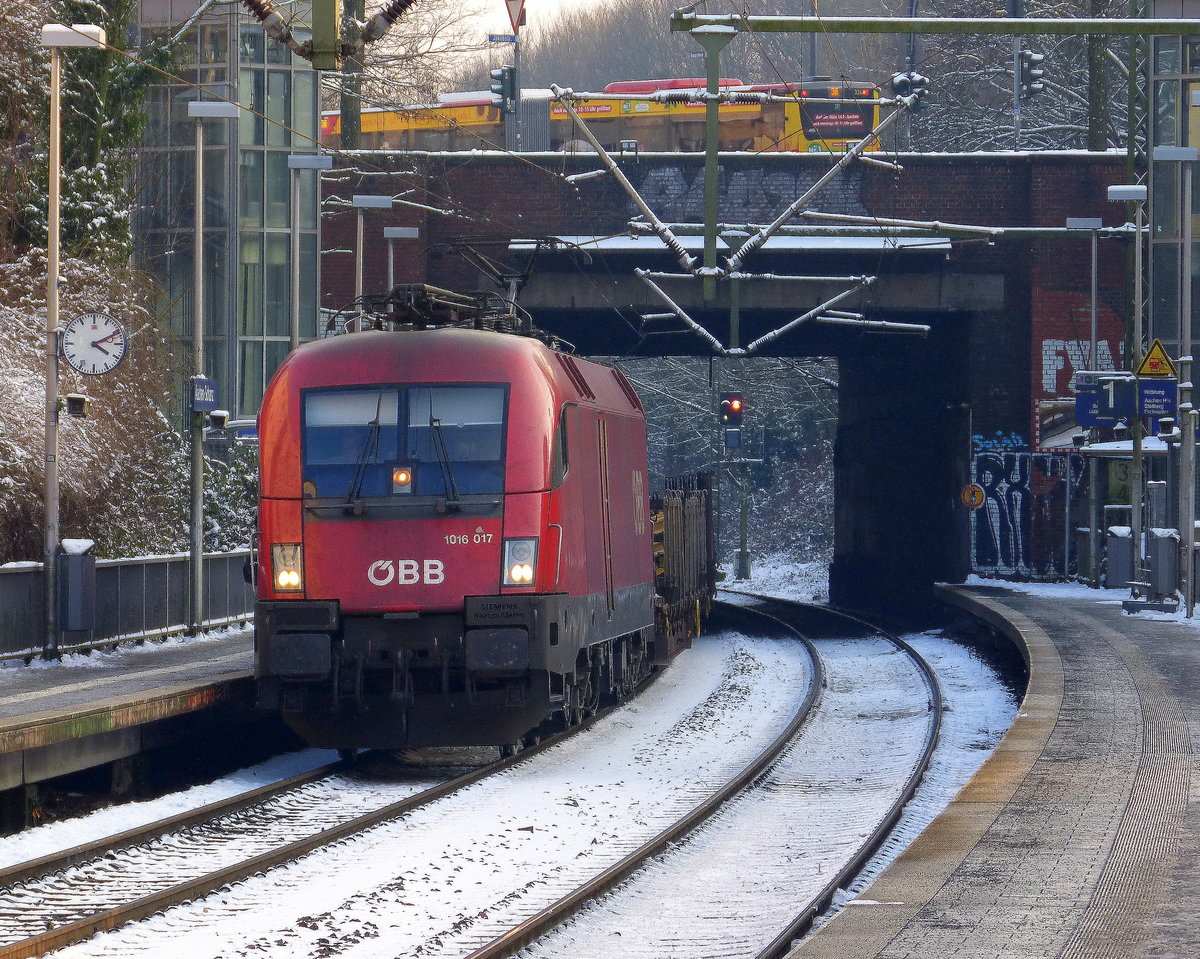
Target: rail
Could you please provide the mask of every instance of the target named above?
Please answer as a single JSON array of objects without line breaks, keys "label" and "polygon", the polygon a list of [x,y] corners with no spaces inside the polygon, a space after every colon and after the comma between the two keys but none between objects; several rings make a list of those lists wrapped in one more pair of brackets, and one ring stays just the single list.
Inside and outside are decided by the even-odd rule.
[{"label": "rail", "polygon": [[[95,626],[89,631],[65,632],[59,645],[60,652],[76,651],[126,641],[160,638],[187,630],[188,574],[188,554],[175,554],[162,556],[96,561]],[[27,658],[41,653],[43,630],[43,575],[41,562],[0,566],[0,659]],[[203,626],[211,628],[247,620],[253,613],[254,590],[245,583],[242,573],[248,550],[205,554],[204,563],[205,596]]]}]

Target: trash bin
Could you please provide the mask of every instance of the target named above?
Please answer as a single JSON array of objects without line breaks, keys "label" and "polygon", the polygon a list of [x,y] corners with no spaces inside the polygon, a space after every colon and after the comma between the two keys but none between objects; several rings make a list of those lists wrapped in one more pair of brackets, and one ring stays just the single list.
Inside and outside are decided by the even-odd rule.
[{"label": "trash bin", "polygon": [[1133,578],[1133,548],[1132,529],[1128,526],[1111,526],[1107,528],[1106,543],[1106,560],[1107,564],[1106,587],[1111,588],[1125,588]]}]

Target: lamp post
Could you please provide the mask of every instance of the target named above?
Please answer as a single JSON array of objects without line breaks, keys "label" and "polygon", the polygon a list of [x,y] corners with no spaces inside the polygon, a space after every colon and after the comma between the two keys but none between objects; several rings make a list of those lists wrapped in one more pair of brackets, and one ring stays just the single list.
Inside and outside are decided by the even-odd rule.
[{"label": "lamp post", "polygon": [[[1104,224],[1101,218],[1066,218],[1066,228],[1070,230],[1088,230],[1091,236],[1090,257],[1090,340],[1088,365],[1092,371],[1099,372],[1097,303],[1098,295],[1098,233]],[[1099,587],[1099,535],[1100,515],[1098,494],[1098,462],[1096,456],[1088,456],[1088,488],[1089,525],[1088,548],[1089,572],[1089,583],[1094,589]],[[1094,437],[1094,430],[1088,429],[1089,443]]]},{"label": "lamp post", "polygon": [[355,295],[358,317],[358,329],[362,327],[363,306],[362,302],[363,286],[364,210],[369,209],[391,209],[393,205],[393,196],[387,195],[354,194],[352,198],[352,205],[356,211]]},{"label": "lamp post", "polygon": [[204,379],[204,192],[203,163],[205,119],[236,119],[240,113],[238,105],[230,102],[193,100],[187,103],[188,117],[196,120],[195,147],[193,293],[193,374],[189,400],[191,460],[190,481],[191,502],[190,517],[189,604],[189,631],[193,636],[200,631],[203,621],[203,576],[204,474],[203,435],[206,415],[196,409],[197,382]]},{"label": "lamp post", "polygon": [[419,237],[419,227],[385,227],[383,233],[388,245],[388,288],[390,292],[395,286],[394,249],[394,241],[398,239],[415,239]]},{"label": "lamp post", "polygon": [[58,394],[58,368],[61,172],[61,47],[102,48],[106,42],[106,31],[100,26],[49,24],[42,27],[40,44],[50,48],[51,65],[49,139],[46,352],[43,569],[45,634],[43,638],[43,658],[50,659],[58,657],[57,558],[59,547]]},{"label": "lamp post", "polygon": [[1191,287],[1192,277],[1192,207],[1193,167],[1200,154],[1195,147],[1154,147],[1154,161],[1172,161],[1181,163],[1182,185],[1180,201],[1181,221],[1180,293],[1178,359],[1178,414],[1181,438],[1177,500],[1180,541],[1181,584],[1187,616],[1192,617],[1194,610],[1193,554],[1195,538],[1196,412],[1192,404],[1192,317]]},{"label": "lamp post", "polygon": [[320,171],[332,168],[333,160],[331,156],[319,154],[293,154],[288,156],[288,166],[291,171],[291,306],[289,332],[289,349],[293,351],[299,346],[300,334],[300,170],[317,170],[317,206],[320,210]]},{"label": "lamp post", "polygon": [[[1145,185],[1114,185],[1108,187],[1107,194],[1109,201],[1134,203],[1135,218],[1134,251],[1134,288],[1131,314],[1132,326],[1132,342],[1130,354],[1130,367],[1135,370],[1139,369],[1143,356],[1142,272],[1143,266],[1143,205],[1149,193]],[[1144,568],[1143,517],[1143,426],[1142,417],[1136,407],[1132,424],[1131,514],[1131,527],[1133,543],[1133,579],[1138,582],[1142,581]]]}]

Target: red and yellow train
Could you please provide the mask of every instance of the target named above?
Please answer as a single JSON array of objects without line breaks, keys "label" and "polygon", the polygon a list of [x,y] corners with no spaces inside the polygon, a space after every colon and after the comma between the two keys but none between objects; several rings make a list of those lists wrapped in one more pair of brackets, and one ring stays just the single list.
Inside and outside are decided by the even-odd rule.
[{"label": "red and yellow train", "polygon": [[[761,152],[844,152],[848,146],[866,137],[879,123],[879,89],[873,83],[850,83],[822,77],[795,83],[748,84],[737,78],[721,78],[719,87],[726,93],[766,93],[781,98],[770,102],[721,103],[718,112],[719,149]],[[640,151],[685,152],[705,149],[705,107],[703,101],[688,102],[681,97],[705,87],[703,78],[611,82],[604,89],[605,97],[581,98],[573,106],[605,148],[615,153],[622,142],[637,141]],[[504,125],[512,120],[487,92],[448,94],[439,103],[399,109],[365,109],[360,116],[361,144],[364,149],[451,151],[502,149],[506,141]],[[590,151],[564,107],[542,89],[521,92],[527,110],[522,133],[522,150]],[[336,111],[323,115],[322,140],[330,148],[341,147],[341,117]],[[677,102],[661,102],[659,94],[679,94]]]},{"label": "red and yellow train", "polygon": [[286,359],[266,391],[258,422],[261,464],[255,648],[260,707],[275,708],[311,744],[346,750],[431,745],[515,745],[550,728],[572,724],[607,700],[628,696],[655,663],[663,663],[695,633],[715,586],[707,489],[669,494],[658,547],[649,504],[645,415],[637,395],[619,370],[552,349],[535,338],[478,329],[441,328],[350,333],[304,345]]}]

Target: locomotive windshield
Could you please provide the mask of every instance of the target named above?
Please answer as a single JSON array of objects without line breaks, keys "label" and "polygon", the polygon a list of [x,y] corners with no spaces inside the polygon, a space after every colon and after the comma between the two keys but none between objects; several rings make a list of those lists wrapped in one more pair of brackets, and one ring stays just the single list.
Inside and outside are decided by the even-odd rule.
[{"label": "locomotive windshield", "polygon": [[504,427],[506,404],[506,386],[474,385],[402,385],[366,388],[309,390],[303,394],[303,477],[305,497],[338,498],[353,502],[360,498],[423,495],[456,498],[461,495],[502,493],[504,482]]}]

